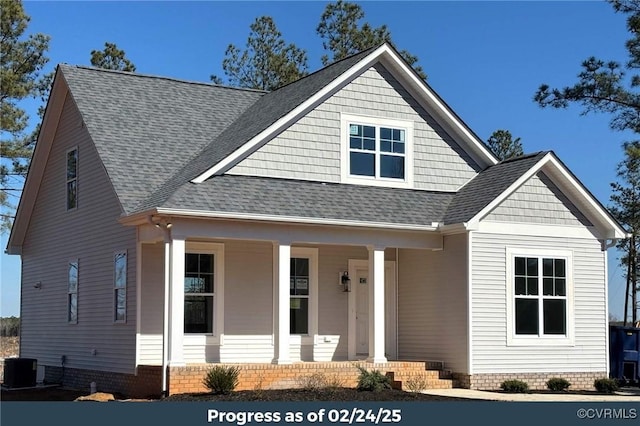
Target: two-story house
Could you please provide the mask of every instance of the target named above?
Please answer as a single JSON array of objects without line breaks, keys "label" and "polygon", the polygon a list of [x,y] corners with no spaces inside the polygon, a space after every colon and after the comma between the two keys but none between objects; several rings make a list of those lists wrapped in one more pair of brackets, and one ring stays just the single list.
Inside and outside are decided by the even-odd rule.
[{"label": "two-story house", "polygon": [[83,387],[95,380],[99,389],[134,394],[200,390],[203,375],[213,363],[241,365],[241,386],[283,387],[295,385],[294,377],[315,372],[343,374],[347,383],[357,372],[351,362],[393,373],[400,382],[404,371],[419,366],[431,386],[457,386],[495,390],[507,377],[524,380],[540,388],[549,377],[565,377],[577,388],[591,388],[594,379],[608,375],[607,278],[606,249],[627,234],[551,150],[499,162],[480,139],[389,45],[385,44],[351,56],[270,93],[78,66],[59,65],[7,252],[22,255],[21,356],[36,358],[47,380]]}]

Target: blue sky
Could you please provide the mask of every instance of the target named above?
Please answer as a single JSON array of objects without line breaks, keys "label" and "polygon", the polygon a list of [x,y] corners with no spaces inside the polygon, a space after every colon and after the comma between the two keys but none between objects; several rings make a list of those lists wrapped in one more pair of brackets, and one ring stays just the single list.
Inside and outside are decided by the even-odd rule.
[{"label": "blue sky", "polygon": [[[616,14],[608,3],[593,1],[573,2],[439,2],[425,1],[399,2],[360,2],[371,25],[387,24],[397,46],[418,56],[432,86],[471,128],[485,141],[495,129],[507,129],[522,139],[526,152],[552,149],[603,204],[609,204],[610,182],[615,181],[615,166],[622,158],[621,144],[634,136],[609,130],[609,116],[594,114],[580,117],[580,108],[572,107],[566,110],[541,109],[531,101],[535,90],[543,82],[557,87],[575,82],[581,61],[592,55],[605,59],[627,60],[624,44],[628,37],[624,15]],[[103,48],[105,41],[116,43],[137,66],[137,72],[207,82],[211,74],[223,75],[221,64],[228,43],[244,46],[252,20],[261,15],[272,15],[285,40],[307,50],[311,72],[321,67],[322,43],[315,31],[326,2],[312,1],[270,2],[224,2],[212,1],[190,2],[81,2],[25,1],[24,7],[31,20],[28,32],[41,32],[51,36],[49,70],[60,62],[89,65],[90,50]],[[0,316],[19,315],[20,262],[18,256],[1,256],[1,290]],[[610,278],[609,305],[612,313],[621,318],[624,293],[624,283],[614,250],[610,250],[609,274]],[[0,244],[6,248],[7,235],[2,235]],[[35,117],[34,103],[26,103]]]}]

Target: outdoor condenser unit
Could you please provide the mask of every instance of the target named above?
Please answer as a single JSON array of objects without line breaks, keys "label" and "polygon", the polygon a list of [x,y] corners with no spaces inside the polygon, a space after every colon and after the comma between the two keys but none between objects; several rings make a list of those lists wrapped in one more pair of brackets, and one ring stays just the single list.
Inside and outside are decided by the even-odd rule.
[{"label": "outdoor condenser unit", "polygon": [[10,388],[33,387],[36,385],[37,364],[37,359],[27,358],[6,358],[4,361],[4,385]]}]

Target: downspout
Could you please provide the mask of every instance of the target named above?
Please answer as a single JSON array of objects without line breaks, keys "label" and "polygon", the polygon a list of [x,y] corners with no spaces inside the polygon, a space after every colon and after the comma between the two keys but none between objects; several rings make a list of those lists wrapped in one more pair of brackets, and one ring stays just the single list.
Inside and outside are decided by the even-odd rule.
[{"label": "downspout", "polygon": [[168,396],[167,375],[168,363],[169,341],[168,337],[169,331],[169,300],[171,281],[171,267],[172,263],[171,252],[171,223],[158,223],[153,221],[151,216],[148,216],[147,219],[149,223],[162,230],[164,239],[164,287],[163,310],[163,323],[162,346],[162,394],[164,397]]}]

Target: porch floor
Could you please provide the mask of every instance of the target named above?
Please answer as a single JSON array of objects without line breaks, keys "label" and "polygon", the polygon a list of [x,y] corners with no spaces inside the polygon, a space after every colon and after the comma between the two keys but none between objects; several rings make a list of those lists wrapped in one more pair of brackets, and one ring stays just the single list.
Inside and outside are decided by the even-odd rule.
[{"label": "porch floor", "polygon": [[277,365],[268,363],[240,364],[229,363],[221,364],[189,364],[183,367],[169,367],[169,394],[207,391],[203,384],[202,380],[209,369],[215,365],[236,366],[240,369],[238,390],[278,389],[333,386],[346,387],[356,387],[360,372],[356,366],[360,366],[369,371],[377,370],[391,378],[392,386],[397,389],[410,390],[447,389],[454,387],[450,372],[442,369],[442,363],[425,361],[390,361],[386,363],[374,363],[363,361],[334,361],[330,362],[297,362],[285,365]]}]

